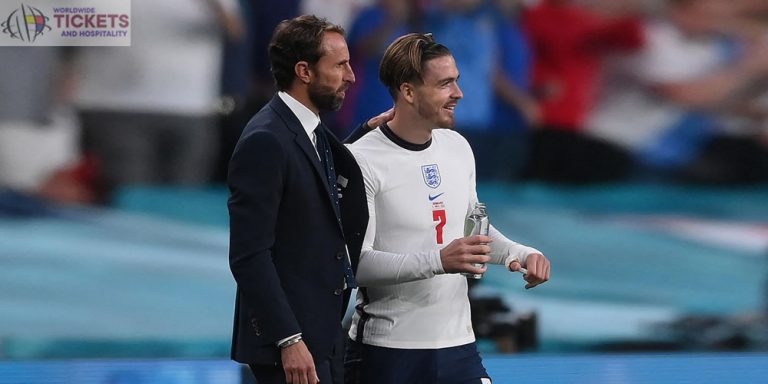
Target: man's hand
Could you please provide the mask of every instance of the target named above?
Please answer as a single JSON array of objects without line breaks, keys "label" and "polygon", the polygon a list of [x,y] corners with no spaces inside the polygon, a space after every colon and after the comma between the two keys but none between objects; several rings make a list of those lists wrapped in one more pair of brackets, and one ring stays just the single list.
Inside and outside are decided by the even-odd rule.
[{"label": "man's hand", "polygon": [[[550,276],[550,262],[543,254],[534,253],[527,256],[525,268],[527,269],[528,273],[524,275],[524,279],[528,283],[524,288],[528,289],[532,288],[549,280]],[[515,260],[509,264],[509,269],[516,272],[522,267],[519,261]]]},{"label": "man's hand", "polygon": [[484,266],[482,268],[476,267],[472,264],[487,263],[492,259],[488,254],[492,251],[488,245],[492,241],[490,237],[481,235],[475,235],[454,240],[447,246],[440,251],[441,260],[445,273],[455,273],[464,272],[474,274],[483,274],[488,267]]},{"label": "man's hand", "polygon": [[290,384],[316,384],[320,382],[316,372],[312,356],[303,341],[299,342],[290,346],[281,349],[281,356],[286,382]]},{"label": "man's hand", "polygon": [[370,129],[374,129],[385,123],[390,121],[394,117],[395,113],[394,107],[368,120],[366,124]]}]

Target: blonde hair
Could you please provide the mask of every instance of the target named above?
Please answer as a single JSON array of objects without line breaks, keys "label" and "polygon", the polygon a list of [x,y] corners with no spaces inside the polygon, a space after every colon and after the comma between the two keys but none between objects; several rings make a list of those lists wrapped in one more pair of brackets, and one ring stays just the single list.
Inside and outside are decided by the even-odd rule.
[{"label": "blonde hair", "polygon": [[380,81],[386,86],[392,98],[396,100],[400,85],[407,82],[423,84],[423,71],[425,63],[433,59],[451,55],[450,49],[441,44],[437,43],[431,33],[422,34],[418,33],[410,33],[397,39],[386,49],[380,65],[379,76]]}]

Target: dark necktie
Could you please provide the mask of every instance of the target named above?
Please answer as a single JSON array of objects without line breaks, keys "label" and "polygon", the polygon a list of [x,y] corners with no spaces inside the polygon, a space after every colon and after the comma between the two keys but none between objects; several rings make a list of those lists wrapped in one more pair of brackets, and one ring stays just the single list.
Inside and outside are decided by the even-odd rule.
[{"label": "dark necktie", "polygon": [[[330,196],[332,200],[337,220],[341,226],[341,218],[338,192],[336,186],[336,176],[333,158],[323,124],[321,122],[315,130],[317,150],[326,175],[326,180],[330,190]],[[344,270],[345,279],[347,287],[356,289],[357,285],[350,263],[348,256],[342,258]]]}]

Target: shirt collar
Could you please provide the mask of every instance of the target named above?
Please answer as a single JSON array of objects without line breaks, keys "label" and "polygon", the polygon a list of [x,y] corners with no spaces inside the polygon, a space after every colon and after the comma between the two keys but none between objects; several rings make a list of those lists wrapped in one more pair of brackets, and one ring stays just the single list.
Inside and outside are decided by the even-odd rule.
[{"label": "shirt collar", "polygon": [[320,117],[313,112],[304,105],[287,93],[282,91],[277,94],[298,119],[312,142],[313,132],[320,122]]}]

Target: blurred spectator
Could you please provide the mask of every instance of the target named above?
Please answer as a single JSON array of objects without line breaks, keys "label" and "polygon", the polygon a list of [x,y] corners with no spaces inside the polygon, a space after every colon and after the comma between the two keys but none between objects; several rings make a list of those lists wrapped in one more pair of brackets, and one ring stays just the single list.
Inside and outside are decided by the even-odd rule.
[{"label": "blurred spectator", "polygon": [[301,14],[312,14],[326,19],[336,25],[340,25],[346,29],[349,29],[352,22],[355,17],[361,9],[374,3],[376,0],[301,0],[301,5],[300,10]]},{"label": "blurred spectator", "polygon": [[[242,30],[241,37],[233,39],[226,39],[224,43],[221,76],[221,87],[222,99],[220,111],[221,117],[219,122],[220,130],[218,159],[213,177],[214,182],[225,182],[228,164],[233,150],[243,129],[250,118],[264,104],[265,100],[260,100],[262,91],[257,89],[256,73],[254,64],[259,55],[255,50],[257,45],[265,47],[265,43],[256,44],[259,38],[264,40],[270,37],[259,37],[259,27],[260,19],[266,12],[262,11],[258,0],[238,0]],[[268,67],[265,72],[270,72]],[[266,88],[271,90],[270,85]]]},{"label": "blurred spectator", "polygon": [[298,16],[300,0],[238,0],[243,28],[243,33],[240,39],[227,39],[225,43],[222,76],[222,87],[223,99],[220,124],[220,150],[213,180],[220,183],[225,180],[230,157],[243,129],[252,116],[270,100],[276,91],[273,80],[268,57],[268,45],[275,27],[280,21]]},{"label": "blurred spectator", "polygon": [[104,182],[111,188],[132,184],[153,184],[200,185],[209,181],[218,147],[216,117],[220,93],[220,77],[224,32],[231,38],[239,38],[244,32],[239,18],[237,0],[170,0],[159,2],[133,1],[132,17],[136,22],[132,32],[132,47],[83,48],[80,53],[80,87],[77,95],[84,130],[86,150],[102,162]]},{"label": "blurred spectator", "polygon": [[[459,80],[464,97],[456,110],[456,128],[469,142],[474,152],[478,180],[507,180],[514,174],[523,146],[520,146],[520,138],[512,133],[526,130],[523,119],[500,121],[503,117],[496,115],[496,90],[509,102],[513,93],[516,97],[525,93],[516,81],[520,74],[527,76],[525,68],[513,67],[524,62],[527,48],[519,44],[512,18],[500,13],[493,3],[481,0],[436,0],[428,9],[426,19],[426,30],[435,34],[436,38],[450,48],[461,76]],[[514,109],[520,108],[522,98],[518,98]],[[509,63],[501,63],[505,59],[511,59]]]},{"label": "blurred spectator", "polygon": [[495,93],[492,123],[488,133],[499,150],[489,153],[475,153],[481,157],[487,156],[496,157],[482,161],[487,165],[477,172],[482,173],[481,178],[500,180],[516,179],[520,176],[528,152],[529,132],[530,128],[538,125],[540,121],[540,109],[536,100],[532,97],[531,86],[532,52],[519,21],[523,0],[495,0],[497,20],[496,27],[497,50],[493,84]]},{"label": "blurred spectator", "polygon": [[496,50],[495,25],[495,17],[491,8],[485,6],[484,0],[436,0],[435,4],[427,11],[426,30],[434,34],[437,40],[442,42],[451,49],[461,75],[460,82],[464,97],[455,113],[456,127],[464,132],[489,130],[492,118],[492,111],[494,54]]},{"label": "blurred spectator", "polygon": [[52,47],[2,47],[0,51],[3,58],[0,62],[0,189],[7,189],[57,202],[90,203],[96,198],[92,189],[88,164],[80,155],[79,142],[79,124],[69,104],[70,76],[62,48]]},{"label": "blurred spectator", "polygon": [[495,105],[493,121],[494,126],[504,126],[515,131],[522,131],[541,122],[541,112],[537,102],[531,95],[533,55],[525,33],[520,24],[520,16],[523,0],[495,0],[499,18],[497,22],[497,33],[498,49],[496,74],[494,84],[496,92]]},{"label": "blurred spectator", "polygon": [[254,83],[253,88],[255,102],[250,117],[272,98],[276,90],[272,74],[270,70],[270,64],[268,54],[268,46],[275,28],[281,21],[298,16],[301,0],[246,0],[253,2],[251,9],[252,13],[246,18],[251,20],[250,26],[253,30],[253,53],[252,74]]},{"label": "blurred spectator", "polygon": [[[374,4],[362,10],[353,21],[347,40],[350,48],[351,62],[355,69],[356,81],[348,93],[349,97],[342,110],[338,127],[351,127],[392,107],[392,98],[385,87],[379,81],[379,64],[386,48],[396,38],[409,32],[418,30],[418,23],[419,11],[411,0],[377,0]],[[337,132],[340,137],[346,137],[345,132]]]},{"label": "blurred spectator", "polygon": [[672,0],[662,17],[647,23],[647,46],[638,54],[619,60],[610,67],[609,77],[589,125],[591,134],[616,144],[630,153],[646,168],[691,181],[714,183],[768,181],[768,151],[754,134],[734,136],[723,131],[725,116],[751,115],[765,122],[768,111],[765,106],[755,108],[755,94],[765,94],[768,77],[768,30],[750,23],[738,8],[718,0]]},{"label": "blurred spectator", "polygon": [[[524,24],[534,52],[534,91],[541,105],[541,127],[533,133],[531,157],[527,171],[529,177],[555,182],[578,182],[603,181],[623,177],[631,163],[624,153],[601,141],[582,135],[583,125],[593,106],[604,59],[611,53],[635,50],[642,46],[643,34],[635,0],[593,0],[589,2],[570,0],[542,0],[524,13]],[[594,7],[587,8],[584,4],[590,4]]]}]

